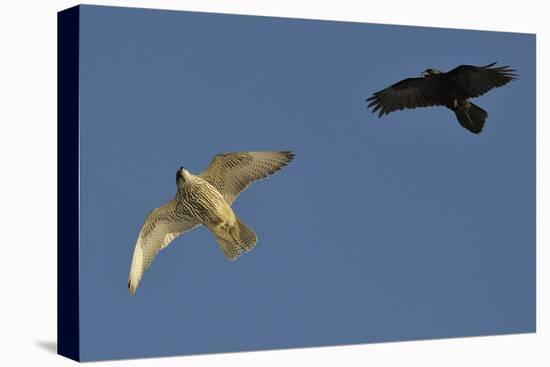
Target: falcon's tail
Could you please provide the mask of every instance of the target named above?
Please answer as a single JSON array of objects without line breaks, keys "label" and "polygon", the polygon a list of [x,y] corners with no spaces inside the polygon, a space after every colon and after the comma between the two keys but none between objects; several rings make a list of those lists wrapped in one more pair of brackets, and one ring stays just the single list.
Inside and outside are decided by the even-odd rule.
[{"label": "falcon's tail", "polygon": [[250,250],[255,246],[257,239],[256,235],[253,230],[252,230],[238,218],[237,219],[236,224],[225,233],[222,234],[218,233],[214,233],[219,244],[226,257],[232,260],[236,259],[241,254]]},{"label": "falcon's tail", "polygon": [[256,245],[257,237],[253,230],[252,230],[237,217],[237,225],[235,226],[237,229],[237,233],[236,240],[240,248],[245,252],[249,251]]},{"label": "falcon's tail", "polygon": [[482,131],[486,119],[488,115],[487,112],[478,106],[472,103],[470,103],[468,108],[459,108],[454,111],[459,122],[461,126],[473,133],[478,134]]}]

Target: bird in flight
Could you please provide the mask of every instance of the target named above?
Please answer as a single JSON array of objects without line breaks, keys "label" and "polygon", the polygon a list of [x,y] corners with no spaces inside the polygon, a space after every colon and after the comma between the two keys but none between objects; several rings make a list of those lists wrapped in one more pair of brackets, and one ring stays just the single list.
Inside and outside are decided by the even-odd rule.
[{"label": "bird in flight", "polygon": [[418,107],[445,106],[454,112],[460,125],[473,133],[478,134],[482,131],[485,121],[488,115],[486,111],[468,100],[484,94],[494,88],[503,86],[518,77],[514,70],[507,66],[494,67],[495,62],[485,66],[461,65],[447,72],[443,72],[432,68],[426,70],[422,73],[422,77],[405,79],[375,93],[367,99],[368,107],[372,107],[372,112],[379,112],[379,117],[394,111],[406,109],[413,109]]},{"label": "bird in flight", "polygon": [[135,293],[143,274],[159,251],[164,248],[181,234],[201,225],[205,226],[211,231],[224,254],[228,259],[233,260],[253,248],[257,240],[256,234],[236,216],[231,207],[237,196],[253,182],[268,177],[281,169],[292,161],[295,155],[290,152],[263,151],[265,152],[240,152],[220,154],[215,156],[205,171],[198,175],[192,174],[182,167],[176,173],[177,192],[174,198],[163,205],[152,210],[146,218],[141,228],[134,251],[128,283],[128,289],[131,294]]}]

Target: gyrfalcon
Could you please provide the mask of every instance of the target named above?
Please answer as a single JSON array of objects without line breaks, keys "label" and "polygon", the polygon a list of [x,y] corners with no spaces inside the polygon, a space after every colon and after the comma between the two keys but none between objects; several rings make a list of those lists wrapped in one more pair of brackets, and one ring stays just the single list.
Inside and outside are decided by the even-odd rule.
[{"label": "gyrfalcon", "polygon": [[215,156],[206,170],[198,175],[194,175],[181,167],[176,174],[177,191],[174,199],[151,211],[146,218],[141,228],[134,251],[128,283],[129,292],[134,295],[143,274],[159,251],[165,247],[181,234],[201,225],[205,226],[212,232],[225,256],[232,260],[253,248],[257,240],[256,234],[234,214],[231,206],[237,196],[253,182],[267,177],[287,165],[295,155],[287,151],[278,152],[265,151],[263,152],[240,152],[221,154]]}]

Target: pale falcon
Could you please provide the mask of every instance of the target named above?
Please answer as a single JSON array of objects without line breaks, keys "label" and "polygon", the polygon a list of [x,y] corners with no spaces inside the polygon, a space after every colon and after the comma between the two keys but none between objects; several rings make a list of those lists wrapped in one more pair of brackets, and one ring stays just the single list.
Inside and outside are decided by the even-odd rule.
[{"label": "pale falcon", "polygon": [[221,154],[215,156],[206,170],[198,175],[193,175],[182,167],[176,173],[177,190],[175,198],[150,212],[142,226],[135,246],[128,283],[129,292],[134,295],[142,275],[158,252],[174,240],[177,236],[198,226],[205,225],[215,237],[222,251],[228,259],[233,260],[243,253],[252,249],[258,240],[255,233],[234,214],[231,205],[238,195],[252,183],[276,172],[288,164],[295,156],[290,152],[263,151],[265,152],[240,152]]}]

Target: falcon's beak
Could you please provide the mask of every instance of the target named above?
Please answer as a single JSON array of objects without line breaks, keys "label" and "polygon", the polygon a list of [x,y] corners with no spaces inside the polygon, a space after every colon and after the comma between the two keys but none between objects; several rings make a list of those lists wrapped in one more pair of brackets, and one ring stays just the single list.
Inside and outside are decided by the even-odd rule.
[{"label": "falcon's beak", "polygon": [[184,168],[183,167],[179,167],[181,168],[177,171],[177,177],[183,177]]},{"label": "falcon's beak", "polygon": [[182,186],[185,181],[184,171],[183,167],[180,167],[176,174],[176,179],[178,187],[179,189],[181,184]]}]

